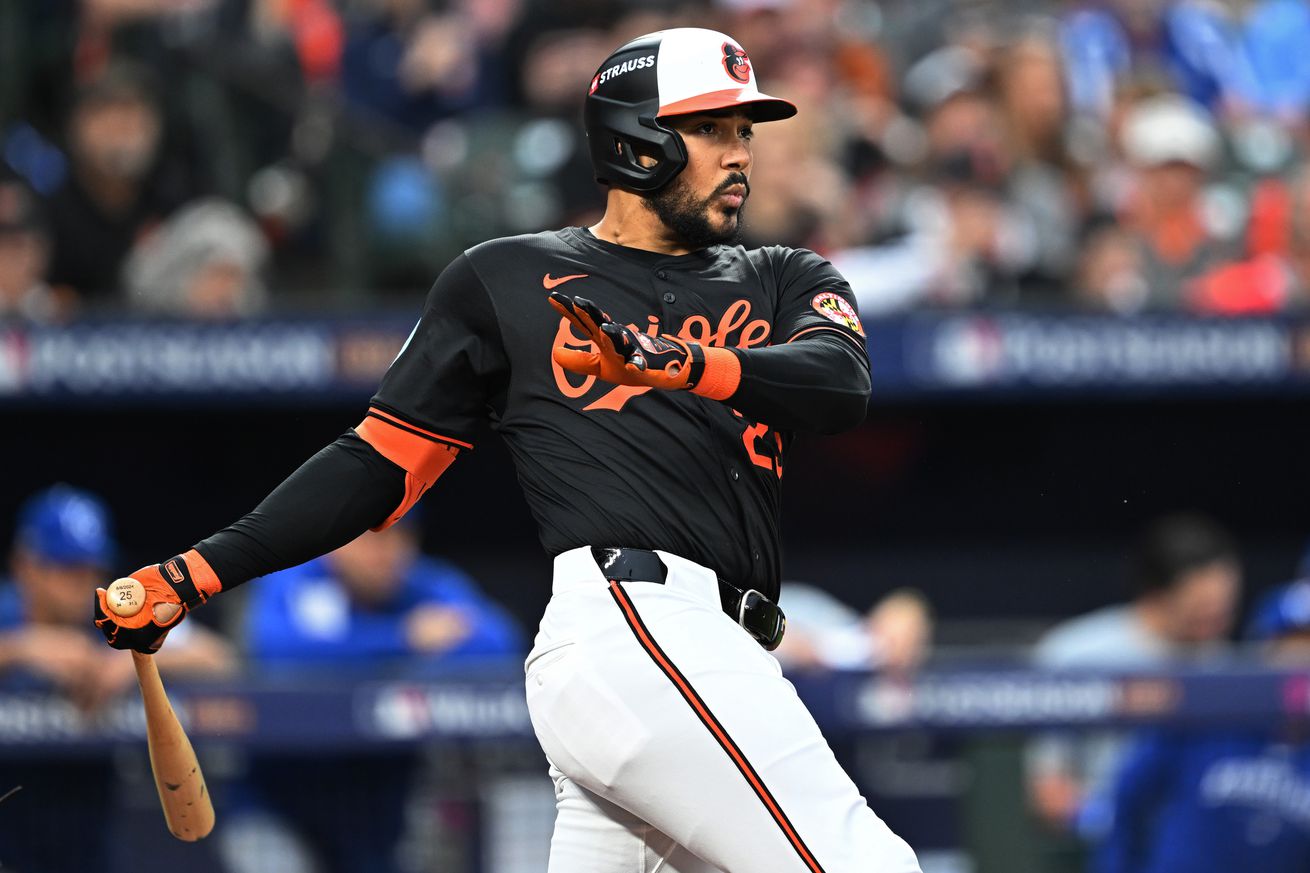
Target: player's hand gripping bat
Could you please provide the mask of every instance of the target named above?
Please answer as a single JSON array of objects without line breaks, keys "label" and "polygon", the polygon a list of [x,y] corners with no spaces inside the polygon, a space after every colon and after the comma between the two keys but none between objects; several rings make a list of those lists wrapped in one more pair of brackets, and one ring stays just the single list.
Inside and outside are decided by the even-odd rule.
[{"label": "player's hand gripping bat", "polygon": [[[215,822],[215,814],[196,755],[168,699],[152,655],[131,651],[144,704],[150,762],[168,830],[179,840],[198,841],[210,832]],[[145,588],[137,579],[121,578],[108,585],[106,601],[110,610],[117,615],[125,617],[133,615],[145,606]]]}]

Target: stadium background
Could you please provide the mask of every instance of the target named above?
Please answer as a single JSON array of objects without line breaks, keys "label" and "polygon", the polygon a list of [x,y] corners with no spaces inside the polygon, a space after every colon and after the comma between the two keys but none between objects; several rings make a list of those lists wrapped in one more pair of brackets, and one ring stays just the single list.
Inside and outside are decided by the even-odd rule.
[{"label": "stadium background", "polygon": [[[6,233],[34,233],[47,248],[39,305],[9,306],[0,335],[0,450],[5,454],[0,529],[11,530],[21,501],[60,480],[100,493],[114,512],[122,572],[174,552],[245,512],[302,460],[358,421],[372,384],[406,334],[431,279],[452,254],[487,237],[588,220],[603,201],[590,181],[576,125],[581,88],[610,47],[639,32],[685,23],[718,27],[742,39],[767,89],[801,104],[799,120],[760,132],[748,232],[752,240],[811,246],[849,267],[869,325],[876,389],[867,422],[854,433],[800,443],[786,472],[786,577],[818,585],[859,610],[900,585],[921,588],[935,608],[937,663],[1022,663],[1026,647],[1053,622],[1127,597],[1127,546],[1148,521],[1173,510],[1206,511],[1238,538],[1246,580],[1243,604],[1294,575],[1307,541],[1300,483],[1310,424],[1303,412],[1310,358],[1303,264],[1310,207],[1302,183],[1310,73],[1285,50],[1310,37],[1310,8],[1299,2],[1004,3],[729,0],[719,3],[360,0],[53,0],[0,6],[0,131],[5,185],[22,184],[23,201],[2,214]],[[160,108],[160,138],[146,183],[172,186],[134,230],[141,241],[187,204],[226,204],[220,223],[182,228],[163,280],[127,270],[94,286],[69,282],[82,240],[66,236],[59,191],[76,168],[67,125],[73,98],[108,73],[142,86]],[[417,870],[540,870],[544,776],[530,739],[475,736],[423,744],[430,771],[408,857]],[[938,788],[887,800],[886,818],[930,849],[938,870],[1059,870],[1060,852],[1043,850],[1017,787],[1020,731],[898,734],[896,742],[933,746]],[[529,629],[546,603],[549,576],[505,451],[489,438],[445,475],[422,516],[424,546],[462,565]],[[1134,153],[1122,141],[1125,114],[1162,94],[1195,106],[1181,154],[1197,172],[1193,258],[1159,258],[1151,247],[1168,232],[1133,206]],[[131,741],[90,728],[44,738],[12,732],[2,755],[117,755],[127,838],[115,863],[152,871],[175,861],[220,870],[217,850],[167,846]],[[218,248],[239,273],[215,310],[184,291]],[[1059,76],[1053,135],[1023,113],[1042,96],[1043,63]],[[243,746],[220,731],[200,745],[219,785]],[[242,601],[236,594],[205,618],[238,636]],[[904,267],[907,252],[942,266],[930,275]],[[932,125],[967,101],[943,133]],[[284,340],[304,355],[278,358]]]}]

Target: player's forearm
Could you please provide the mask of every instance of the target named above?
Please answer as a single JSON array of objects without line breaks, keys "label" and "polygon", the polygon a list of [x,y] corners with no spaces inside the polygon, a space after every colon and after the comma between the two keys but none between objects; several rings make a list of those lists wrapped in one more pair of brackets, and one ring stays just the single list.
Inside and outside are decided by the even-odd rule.
[{"label": "player's forearm", "polygon": [[344,545],[387,518],[404,499],[406,472],[383,456],[352,431],[342,436],[308,460],[249,514],[194,546],[213,569],[225,590],[256,577],[299,564]]},{"label": "player's forearm", "polygon": [[[134,572],[130,578],[96,590],[93,620],[111,646],[152,654],[159,649],[167,632],[191,610],[203,604],[211,597],[255,577],[294,566],[346,544],[370,528],[382,528],[406,512],[454,456],[454,448],[434,459],[405,452],[406,445],[383,432],[370,431],[367,418],[355,431],[344,435],[302,465],[253,511],[185,553]],[[412,470],[401,465],[407,458],[416,465]]]},{"label": "player's forearm", "polygon": [[871,388],[868,358],[849,341],[831,331],[819,331],[795,342],[752,349],[733,350],[741,360],[740,384],[724,402],[754,421],[763,422],[777,429],[823,433],[837,433],[854,427],[864,419]]},{"label": "player's forearm", "polygon": [[19,666],[23,663],[23,646],[21,638],[22,630],[0,634],[0,674]]}]

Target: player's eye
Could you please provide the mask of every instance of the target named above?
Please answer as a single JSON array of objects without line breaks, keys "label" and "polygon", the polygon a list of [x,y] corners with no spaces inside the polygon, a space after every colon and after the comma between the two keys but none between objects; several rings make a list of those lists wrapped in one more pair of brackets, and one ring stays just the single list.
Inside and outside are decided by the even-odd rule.
[{"label": "player's eye", "polygon": [[739,136],[743,139],[748,141],[754,138],[753,128],[749,126],[746,126],[739,129]]}]

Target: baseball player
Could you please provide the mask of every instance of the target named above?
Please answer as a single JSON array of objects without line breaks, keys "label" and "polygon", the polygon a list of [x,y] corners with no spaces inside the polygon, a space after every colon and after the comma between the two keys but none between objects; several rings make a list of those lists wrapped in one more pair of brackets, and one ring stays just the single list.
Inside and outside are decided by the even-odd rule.
[{"label": "baseball player", "polygon": [[528,708],[555,782],[558,804],[549,868],[553,873],[730,872],[916,873],[914,853],[867,807],[769,652],[785,631],[779,605],[779,490],[788,446],[797,430],[832,434],[862,421],[871,385],[864,336],[848,284],[813,252],[776,247],[748,250],[734,244],[750,189],[753,124],[794,116],[795,106],[760,92],[747,52],[725,34],[688,27],[645,35],[615,50],[591,79],[584,119],[597,180],[608,187],[606,213],[596,225],[488,241],[457,257],[436,280],[418,323],[386,375],[363,421],[308,461],[246,517],[175,557],[136,572],[158,607],[130,619],[108,618],[102,592],[96,619],[112,646],[151,651],[185,611],[248,579],[307,560],[402,517],[462,452],[472,450],[486,424],[506,441],[554,571],[553,594],[526,664]]}]

